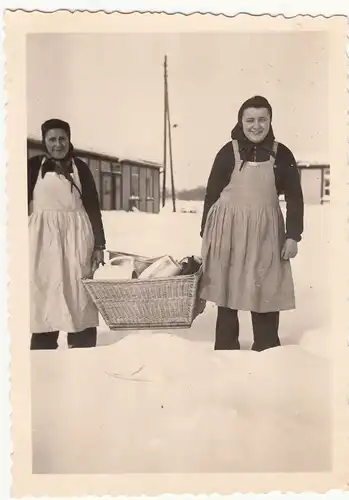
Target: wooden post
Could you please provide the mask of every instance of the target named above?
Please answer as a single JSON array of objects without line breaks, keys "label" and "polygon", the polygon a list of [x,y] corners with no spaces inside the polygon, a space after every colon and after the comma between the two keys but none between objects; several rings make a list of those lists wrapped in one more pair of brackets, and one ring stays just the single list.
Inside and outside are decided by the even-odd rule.
[{"label": "wooden post", "polygon": [[164,208],[166,201],[166,179],[167,157],[167,102],[168,104],[167,97],[167,55],[165,55],[164,62],[164,134],[163,167],[163,174],[162,197],[162,205]]},{"label": "wooden post", "polygon": [[172,198],[173,208],[173,212],[176,212],[176,199],[174,181],[173,161],[172,148],[171,124],[170,117],[170,112],[168,94],[167,92],[167,117],[168,121],[169,139],[169,148],[170,162],[171,184]]}]

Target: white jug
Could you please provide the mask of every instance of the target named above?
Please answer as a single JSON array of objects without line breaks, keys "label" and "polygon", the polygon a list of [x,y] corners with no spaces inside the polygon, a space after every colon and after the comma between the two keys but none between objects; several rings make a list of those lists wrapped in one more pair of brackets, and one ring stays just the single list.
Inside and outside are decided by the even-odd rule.
[{"label": "white jug", "polygon": [[118,256],[111,259],[103,266],[99,266],[99,267],[94,274],[94,279],[104,279],[123,280],[127,280],[132,279],[132,274],[134,270],[134,262],[132,257]]}]

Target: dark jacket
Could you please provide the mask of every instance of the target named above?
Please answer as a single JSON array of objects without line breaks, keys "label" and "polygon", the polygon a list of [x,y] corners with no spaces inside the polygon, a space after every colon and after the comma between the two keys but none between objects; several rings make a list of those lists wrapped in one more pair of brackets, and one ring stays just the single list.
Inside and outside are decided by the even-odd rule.
[{"label": "dark jacket", "polygon": [[[74,161],[78,171],[82,189],[81,197],[83,205],[87,213],[90,220],[94,236],[95,244],[95,248],[105,249],[105,242],[106,244],[98,195],[93,176],[87,164],[75,156]],[[43,157],[43,155],[38,155],[29,159],[27,163],[27,187],[28,209],[29,211],[29,205],[33,199],[33,193],[38,177]]]},{"label": "dark jacket", "polygon": [[[300,178],[295,159],[291,151],[282,143],[278,143],[278,148],[275,161],[275,166],[274,170],[276,191],[278,195],[284,194],[286,203],[286,237],[300,242],[303,231],[304,204]],[[235,164],[232,142],[230,141],[222,147],[216,156],[207,184],[200,235],[203,236],[205,226],[208,213],[213,204],[218,200],[222,191],[229,183]],[[257,162],[267,161],[270,155],[266,150],[255,148],[250,152],[247,160]],[[238,141],[239,149],[243,151],[242,141]]]}]

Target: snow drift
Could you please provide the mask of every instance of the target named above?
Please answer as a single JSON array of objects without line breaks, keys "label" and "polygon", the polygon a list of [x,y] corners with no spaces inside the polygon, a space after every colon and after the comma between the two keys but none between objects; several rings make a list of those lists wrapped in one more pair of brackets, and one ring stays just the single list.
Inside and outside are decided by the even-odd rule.
[{"label": "snow drift", "polygon": [[[297,309],[282,314],[280,327],[281,347],[260,353],[251,352],[252,331],[249,313],[240,313],[242,352],[213,351],[214,331],[216,310],[212,304],[208,304],[204,313],[196,319],[190,330],[129,332],[111,332],[102,323],[99,331],[98,348],[90,350],[67,350],[63,335],[59,351],[32,351],[33,473],[88,473],[271,472],[304,472],[329,470],[331,465],[331,375],[330,300],[328,286],[328,264],[327,237],[329,225],[329,206],[306,207],[304,239],[299,247],[299,255],[293,262]],[[110,212],[103,215],[109,249],[139,254],[150,257],[169,254],[178,259],[186,255],[200,254],[200,209],[195,213],[171,213],[168,208],[159,215],[139,213]]]}]

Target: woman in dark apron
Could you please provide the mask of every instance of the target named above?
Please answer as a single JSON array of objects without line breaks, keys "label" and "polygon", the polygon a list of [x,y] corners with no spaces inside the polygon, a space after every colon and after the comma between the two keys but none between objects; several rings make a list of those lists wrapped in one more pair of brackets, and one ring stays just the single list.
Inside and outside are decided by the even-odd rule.
[{"label": "woman in dark apron", "polygon": [[[215,303],[218,307],[215,349],[240,349],[238,310],[251,311],[254,337],[252,349],[258,351],[281,345],[278,334],[280,311],[295,309],[294,288],[290,260],[296,256],[303,229],[304,204],[299,174],[294,156],[286,146],[276,142],[271,124],[272,118],[272,108],[264,97],[255,96],[244,103],[238,112],[238,122],[231,134],[231,140],[218,152],[208,181],[201,230],[202,238],[203,275],[201,287],[201,298]],[[287,213],[286,218],[286,228],[279,203],[279,196],[283,192],[285,196]]]}]

